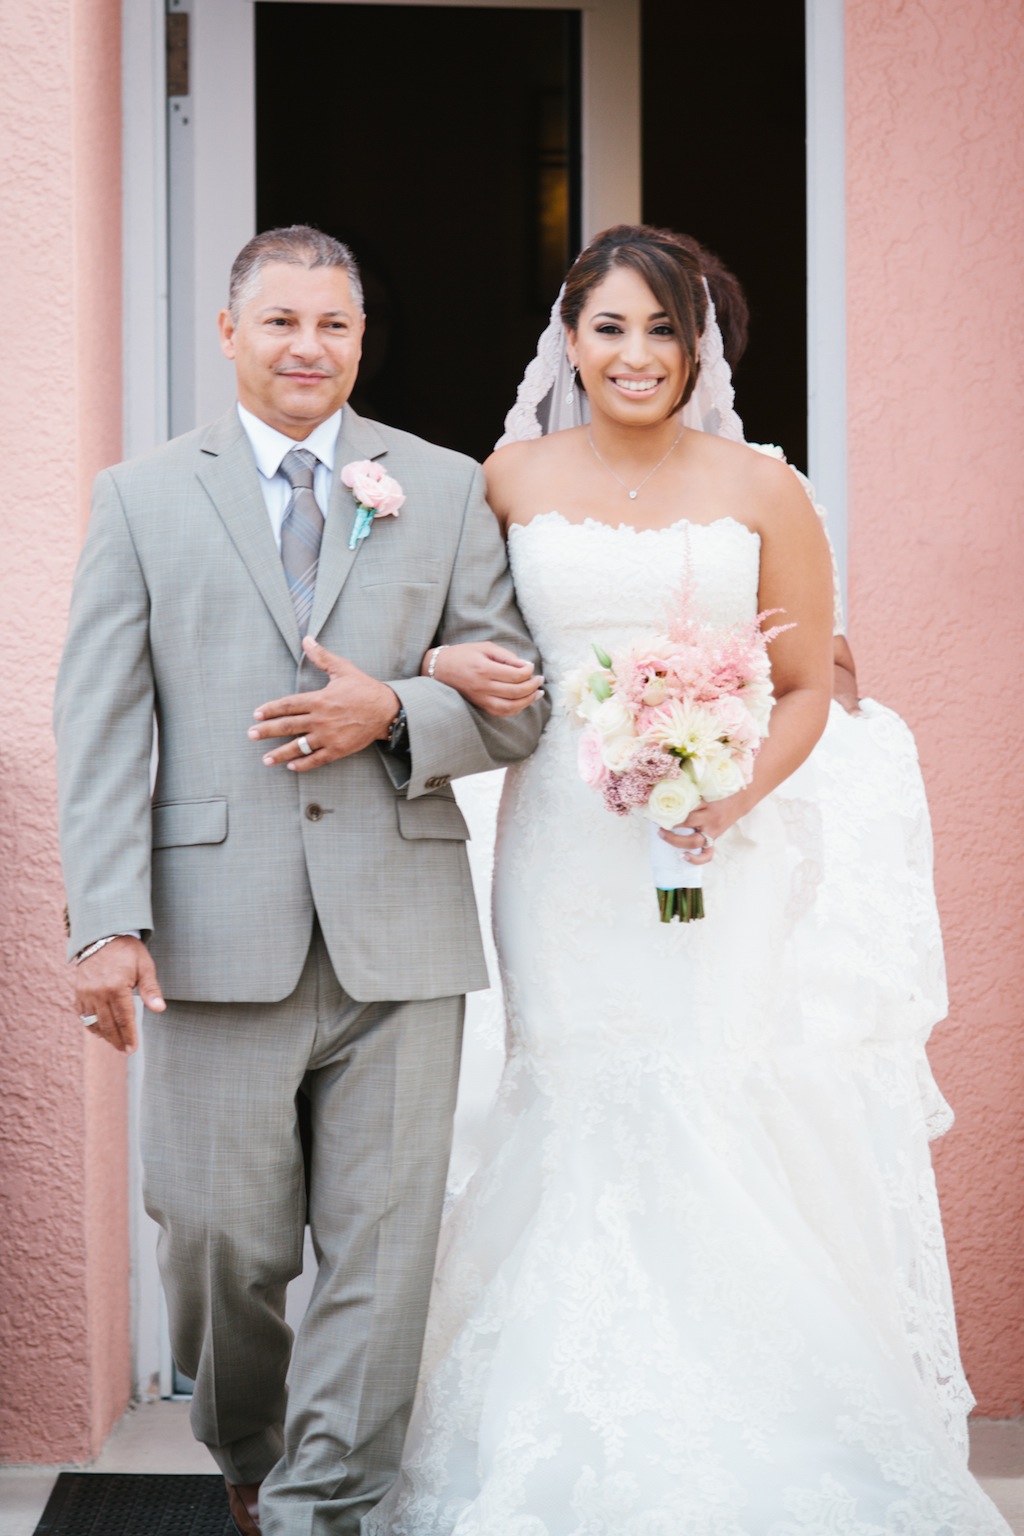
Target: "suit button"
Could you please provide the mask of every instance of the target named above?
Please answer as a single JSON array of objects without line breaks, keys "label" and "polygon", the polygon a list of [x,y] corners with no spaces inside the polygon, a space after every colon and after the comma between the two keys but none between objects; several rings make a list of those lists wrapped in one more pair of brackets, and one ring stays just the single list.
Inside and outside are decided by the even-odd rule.
[{"label": "suit button", "polygon": [[446,775],[440,775],[428,778],[425,782],[425,788],[428,790],[438,789],[447,785],[450,783],[450,776]]},{"label": "suit button", "polygon": [[312,822],[317,822],[323,817],[324,813],[322,806],[316,803],[309,803],[305,809],[305,817]]}]

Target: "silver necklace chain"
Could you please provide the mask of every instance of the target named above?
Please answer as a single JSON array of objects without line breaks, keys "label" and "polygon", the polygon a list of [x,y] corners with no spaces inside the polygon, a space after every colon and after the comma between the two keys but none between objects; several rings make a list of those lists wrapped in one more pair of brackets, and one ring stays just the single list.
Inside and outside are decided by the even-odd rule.
[{"label": "silver necklace chain", "polygon": [[678,445],[686,429],[682,426],[677,436],[666,453],[662,457],[634,488],[630,488],[628,484],[613,470],[598,450],[593,440],[590,428],[585,429],[587,440],[596,458],[606,470],[627,493],[631,500],[635,500],[643,487],[664,463]]}]

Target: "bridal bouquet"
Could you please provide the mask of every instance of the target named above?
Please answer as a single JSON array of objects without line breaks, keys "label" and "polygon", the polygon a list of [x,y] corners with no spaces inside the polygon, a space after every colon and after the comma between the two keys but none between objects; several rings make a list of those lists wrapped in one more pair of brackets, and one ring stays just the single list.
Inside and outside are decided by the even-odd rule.
[{"label": "bridal bouquet", "polygon": [[579,668],[562,680],[567,699],[575,716],[586,724],[577,749],[582,780],[601,794],[608,809],[620,816],[637,811],[651,822],[651,854],[661,922],[703,918],[702,869],[658,836],[658,828],[676,829],[699,804],[726,798],[750,784],[757,751],[767,732],[773,701],[767,646],[787,625],[764,631],[762,623],[774,610],[768,610],[748,624],[719,630],[684,612],[662,637],[612,655],[594,644],[598,670]]}]

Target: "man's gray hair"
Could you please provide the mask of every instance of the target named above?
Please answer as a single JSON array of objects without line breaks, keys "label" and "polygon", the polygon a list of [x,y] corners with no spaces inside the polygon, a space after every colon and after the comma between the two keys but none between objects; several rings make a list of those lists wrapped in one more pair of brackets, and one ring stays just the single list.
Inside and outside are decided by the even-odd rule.
[{"label": "man's gray hair", "polygon": [[261,272],[264,266],[271,263],[284,263],[308,268],[333,267],[343,269],[348,275],[353,297],[360,311],[364,311],[364,295],[357,262],[350,248],[342,242],[311,226],[293,225],[263,232],[253,237],[238,254],[231,269],[229,289],[229,308],[233,322],[237,324],[241,311],[257,291]]}]

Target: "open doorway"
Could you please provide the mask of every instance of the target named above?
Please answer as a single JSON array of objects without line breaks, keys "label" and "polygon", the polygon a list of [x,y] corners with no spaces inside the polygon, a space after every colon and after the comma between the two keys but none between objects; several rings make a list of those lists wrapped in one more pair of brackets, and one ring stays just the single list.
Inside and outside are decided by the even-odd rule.
[{"label": "open doorway", "polygon": [[805,69],[805,0],[735,0],[715,13],[673,0],[642,0],[643,212],[647,221],[685,231],[714,251],[740,278],[751,306],[750,343],[736,377],[737,406],[750,441],[778,443],[797,467],[807,470],[807,212]]},{"label": "open doorway", "polygon": [[[360,411],[481,459],[490,452],[569,262],[580,246],[580,16],[578,11],[429,6],[332,5],[264,0],[256,9],[256,199],[258,228],[307,221],[350,243],[361,264],[366,291],[368,323],[364,358],[353,403]],[[300,87],[288,59],[334,61],[318,78],[335,84]],[[384,70],[363,68],[369,60],[387,60]]]}]

